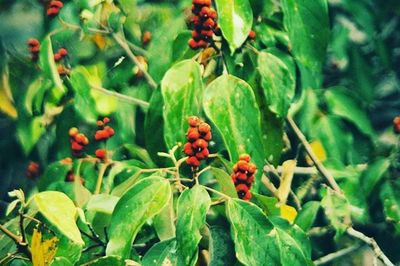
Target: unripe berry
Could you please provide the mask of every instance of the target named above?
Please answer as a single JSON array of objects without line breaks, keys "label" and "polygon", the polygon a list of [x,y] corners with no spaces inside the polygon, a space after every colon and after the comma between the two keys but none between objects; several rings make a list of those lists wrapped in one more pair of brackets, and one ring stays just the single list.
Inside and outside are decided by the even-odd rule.
[{"label": "unripe berry", "polygon": [[250,162],[251,158],[248,154],[242,154],[239,156],[239,160],[243,160],[247,162]]},{"label": "unripe berry", "polygon": [[192,157],[189,157],[186,161],[187,164],[195,168],[199,167],[200,165],[200,161],[194,156],[190,156]]},{"label": "unripe berry", "polygon": [[79,132],[78,128],[74,127],[73,127],[69,129],[69,136],[71,137],[75,137]]},{"label": "unripe berry", "polygon": [[104,159],[106,157],[107,153],[105,149],[97,149],[95,152],[96,157],[100,159]]}]

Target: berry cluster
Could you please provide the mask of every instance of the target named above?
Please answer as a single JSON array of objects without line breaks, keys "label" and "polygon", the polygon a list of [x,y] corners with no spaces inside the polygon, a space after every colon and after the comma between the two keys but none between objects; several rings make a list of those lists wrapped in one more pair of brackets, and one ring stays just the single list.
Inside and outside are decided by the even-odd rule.
[{"label": "berry cluster", "polygon": [[27,167],[26,172],[26,176],[30,179],[32,179],[38,177],[40,168],[38,163],[31,161],[30,161]]},{"label": "berry cluster", "polygon": [[73,156],[78,157],[82,156],[82,152],[84,147],[89,144],[89,140],[88,139],[84,134],[79,132],[78,128],[74,127],[73,127],[71,128],[70,128],[69,132],[71,147],[72,152]]},{"label": "berry cluster", "polygon": [[211,6],[211,0],[193,0],[192,11],[194,15],[191,20],[194,26],[192,33],[192,37],[189,41],[189,46],[193,49],[206,48],[209,44],[213,42],[213,36],[216,31],[218,31],[218,27],[216,21],[217,14],[215,10]]},{"label": "berry cluster", "polygon": [[40,43],[37,39],[31,38],[29,39],[28,39],[27,43],[29,47],[29,50],[31,54],[31,58],[33,62],[36,62],[38,59],[38,57],[40,49]]},{"label": "berry cluster", "polygon": [[393,127],[394,131],[396,134],[400,134],[400,116],[398,116],[394,118],[393,123]]},{"label": "berry cluster", "polygon": [[54,1],[50,1],[50,2],[47,9],[47,16],[52,17],[53,17],[57,16],[60,10],[63,6],[63,4],[62,2],[57,0],[52,0]]},{"label": "berry cluster", "polygon": [[194,168],[198,168],[200,164],[200,161],[205,159],[209,156],[208,143],[212,137],[211,131],[211,127],[196,116],[191,116],[188,120],[189,126],[190,126],[187,132],[186,136],[188,142],[184,146],[184,150],[185,154],[190,157],[186,161],[188,165],[192,166]]},{"label": "berry cluster", "polygon": [[57,53],[54,54],[54,59],[57,63],[58,62],[62,59],[68,55],[68,51],[64,48],[60,48]]},{"label": "berry cluster", "polygon": [[[102,119],[104,120],[99,120],[97,121],[97,125],[100,129],[97,130],[95,134],[95,140],[98,141],[106,141],[113,136],[114,136],[115,132],[113,128],[107,125],[108,123],[109,125],[110,119],[106,117]],[[95,152],[96,157],[100,159],[106,159],[107,153],[108,152],[104,149],[97,149]]]},{"label": "berry cluster", "polygon": [[233,173],[231,176],[236,188],[237,193],[239,197],[244,200],[250,200],[252,196],[250,190],[251,186],[254,181],[254,174],[257,170],[256,166],[252,163],[250,163],[251,157],[247,154],[243,154],[239,156],[239,161],[234,165],[233,169]]}]

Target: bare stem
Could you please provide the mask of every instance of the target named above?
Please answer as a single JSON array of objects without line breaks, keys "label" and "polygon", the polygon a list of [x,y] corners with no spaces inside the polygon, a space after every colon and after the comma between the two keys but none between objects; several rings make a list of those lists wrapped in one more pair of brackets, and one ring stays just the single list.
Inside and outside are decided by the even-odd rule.
[{"label": "bare stem", "polygon": [[340,188],[331,174],[323,165],[319,160],[313,151],[305,136],[304,135],[290,116],[289,117],[288,115],[287,120],[290,126],[296,135],[303,145],[306,151],[315,165],[318,170],[321,174],[328,182],[331,187],[337,192],[341,194],[342,194],[342,192]]},{"label": "bare stem", "polygon": [[229,196],[223,193],[209,187],[205,186],[203,186],[205,189],[209,191],[218,195],[227,200],[231,199],[230,198]]},{"label": "bare stem", "polygon": [[326,255],[314,261],[314,264],[317,265],[322,265],[337,259],[341,257],[345,256],[355,251],[361,247],[361,245],[355,245],[349,247]]},{"label": "bare stem", "polygon": [[20,237],[8,230],[5,226],[0,224],[0,230],[6,235],[10,238],[18,245],[22,242],[22,241],[21,237]]},{"label": "bare stem", "polygon": [[109,163],[105,163],[101,165],[96,183],[96,185],[95,189],[94,194],[99,194],[101,190],[101,187],[104,175],[106,170],[109,165]]},{"label": "bare stem", "polygon": [[121,38],[118,34],[114,33],[110,34],[120,47],[124,50],[127,55],[136,66],[143,72],[144,76],[148,83],[151,88],[156,89],[158,85],[157,84],[140,62],[131,50],[129,45],[125,39],[125,37]]},{"label": "bare stem", "polygon": [[113,91],[103,88],[99,86],[96,86],[92,84],[90,84],[91,88],[104,94],[115,97],[116,98],[119,100],[123,101],[130,104],[139,105],[143,107],[149,107],[149,103],[140,99],[139,99],[129,96]]},{"label": "bare stem", "polygon": [[383,252],[377,243],[374,239],[365,235],[361,232],[356,230],[352,227],[347,228],[347,234],[360,240],[367,244],[371,247],[377,258],[379,258],[385,265],[390,266],[395,266]]},{"label": "bare stem", "polygon": [[266,188],[277,198],[279,199],[278,191],[274,184],[263,174],[261,180],[261,181]]}]

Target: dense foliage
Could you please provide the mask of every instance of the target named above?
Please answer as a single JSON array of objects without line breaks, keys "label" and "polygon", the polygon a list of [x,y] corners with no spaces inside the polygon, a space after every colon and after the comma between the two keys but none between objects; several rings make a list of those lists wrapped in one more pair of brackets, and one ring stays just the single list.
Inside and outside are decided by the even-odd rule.
[{"label": "dense foliage", "polygon": [[249,265],[317,265],[331,263],[355,265],[367,265],[377,262],[389,265],[400,261],[400,143],[400,72],[400,5],[399,1],[345,0],[184,0],[164,1],[130,0],[20,0],[16,1],[2,0],[0,4],[0,148],[0,265]]}]

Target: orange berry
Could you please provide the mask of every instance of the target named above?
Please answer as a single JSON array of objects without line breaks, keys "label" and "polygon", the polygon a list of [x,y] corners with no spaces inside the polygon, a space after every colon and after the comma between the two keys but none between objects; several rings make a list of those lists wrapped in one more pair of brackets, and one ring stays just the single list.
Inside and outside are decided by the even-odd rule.
[{"label": "orange berry", "polygon": [[72,164],[73,161],[72,160],[70,157],[67,157],[65,158],[61,160],[60,159],[60,163],[65,165]]},{"label": "orange berry", "polygon": [[197,49],[198,48],[198,44],[194,39],[190,39],[188,43],[188,45],[189,45],[191,49]]},{"label": "orange berry", "polygon": [[208,18],[207,20],[203,22],[203,26],[206,28],[213,28],[215,26],[215,22],[212,18]]},{"label": "orange berry", "polygon": [[185,154],[189,156],[193,156],[194,154],[193,147],[192,149],[192,145],[191,143],[187,143],[184,145],[184,149],[183,149]]},{"label": "orange berry", "polygon": [[74,151],[79,151],[83,150],[83,146],[78,143],[79,142],[73,141],[72,141],[71,145],[71,149]]},{"label": "orange berry", "polygon": [[54,16],[58,14],[59,10],[59,8],[55,7],[51,7],[47,9],[47,16]]},{"label": "orange berry", "polygon": [[109,137],[112,137],[115,133],[114,129],[112,127],[108,126],[107,126],[103,129],[108,133]]},{"label": "orange berry", "polygon": [[151,32],[147,31],[146,30],[143,34],[142,38],[142,42],[144,45],[148,45],[146,44],[150,43],[152,37]]},{"label": "orange berry", "polygon": [[243,160],[247,162],[250,162],[251,158],[248,154],[242,154],[239,156],[239,160]]},{"label": "orange berry", "polygon": [[204,140],[209,141],[212,139],[212,135],[210,130],[209,132],[207,132],[203,138]]},{"label": "orange berry", "polygon": [[188,122],[191,127],[195,127],[199,124],[200,120],[197,116],[191,116],[188,118]]},{"label": "orange berry", "polygon": [[50,7],[57,8],[61,8],[63,7],[63,3],[60,1],[51,1],[49,5]]},{"label": "orange berry", "polygon": [[248,164],[247,162],[243,160],[239,160],[237,164],[238,170],[242,172],[244,172],[248,171]]},{"label": "orange berry", "polygon": [[75,137],[79,132],[78,128],[74,127],[73,127],[69,129],[69,136],[71,137]]},{"label": "orange berry", "polygon": [[255,164],[251,163],[248,164],[248,168],[247,170],[249,174],[254,174],[256,172],[257,168]]},{"label": "orange berry", "polygon": [[77,142],[80,144],[86,145],[84,144],[86,141],[86,136],[84,134],[80,133],[78,133],[74,138],[76,142]]},{"label": "orange berry", "polygon": [[254,40],[256,36],[256,35],[255,31],[251,30],[249,33],[248,38],[252,40]]},{"label": "orange berry", "polygon": [[57,53],[55,54],[54,55],[54,59],[56,62],[61,60],[62,56],[58,53]]},{"label": "orange berry", "polygon": [[103,121],[99,120],[96,122],[96,125],[100,127],[104,125]]},{"label": "orange berry", "polygon": [[196,158],[199,160],[203,160],[207,158],[209,154],[209,152],[207,148],[205,148],[201,151],[196,153]]},{"label": "orange berry", "polygon": [[212,127],[208,126],[210,125],[204,122],[203,122],[201,123],[200,123],[198,127],[198,131],[202,134],[206,134],[206,133],[210,132],[211,128]]}]

